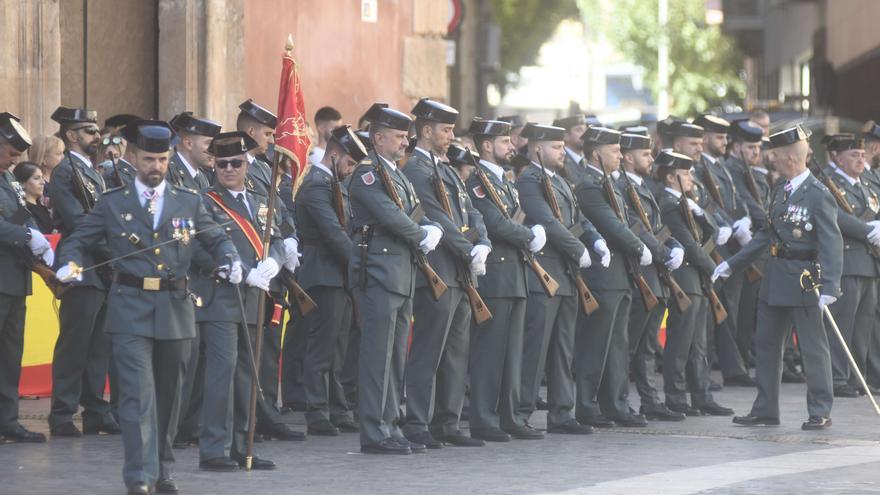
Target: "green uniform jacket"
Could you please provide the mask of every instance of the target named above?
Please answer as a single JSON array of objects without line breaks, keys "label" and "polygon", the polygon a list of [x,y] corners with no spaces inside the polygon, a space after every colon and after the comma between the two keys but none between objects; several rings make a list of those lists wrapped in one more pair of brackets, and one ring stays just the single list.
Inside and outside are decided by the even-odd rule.
[{"label": "green uniform jacket", "polygon": [[713,238],[716,228],[712,217],[707,212],[702,215],[694,215],[694,219],[697,225],[699,239],[695,239],[693,234],[689,228],[684,213],[679,204],[679,199],[664,188],[660,193],[658,199],[663,223],[668,226],[672,234],[683,246],[685,253],[684,261],[681,267],[673,272],[675,280],[687,294],[705,296],[701,284],[701,276],[708,277],[714,272],[715,264],[709,255],[702,249],[702,245],[707,241]]},{"label": "green uniform jacket", "polygon": [[[838,209],[837,216],[838,225],[843,236],[843,246],[844,250],[842,276],[852,276],[875,277],[879,274],[878,260],[872,253],[871,245],[867,239],[867,235],[873,228],[865,222],[875,220],[877,216],[877,209],[880,204],[876,193],[869,188],[867,183],[861,177],[855,184],[851,183],[839,173],[835,171],[830,174],[852,209],[854,214],[849,214],[842,209]],[[873,203],[875,209],[870,209]]]},{"label": "green uniform jacket", "polygon": [[30,270],[25,263],[26,255],[30,252],[26,238],[29,227],[37,229],[30,221],[27,226],[18,221],[12,221],[22,207],[20,203],[20,193],[12,184],[17,184],[12,173],[5,171],[0,174],[0,271],[3,275],[3,282],[0,286],[0,293],[11,296],[25,296],[31,294],[31,277]]}]

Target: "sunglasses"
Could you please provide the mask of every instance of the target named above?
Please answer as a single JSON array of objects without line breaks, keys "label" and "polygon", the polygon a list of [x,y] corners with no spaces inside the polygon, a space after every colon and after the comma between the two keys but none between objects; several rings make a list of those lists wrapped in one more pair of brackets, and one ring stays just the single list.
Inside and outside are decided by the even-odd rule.
[{"label": "sunglasses", "polygon": [[107,146],[111,144],[116,145],[118,145],[122,143],[122,138],[117,136],[113,136],[115,137],[106,137],[102,140],[102,144],[103,146]]},{"label": "sunglasses", "polygon": [[82,126],[84,127],[80,127],[72,129],[74,131],[82,131],[92,136],[100,134],[100,130],[96,127],[88,126]]},{"label": "sunglasses", "polygon": [[235,159],[231,160],[220,160],[215,162],[215,168],[222,169],[230,167],[237,169],[243,166],[244,160],[240,159]]}]

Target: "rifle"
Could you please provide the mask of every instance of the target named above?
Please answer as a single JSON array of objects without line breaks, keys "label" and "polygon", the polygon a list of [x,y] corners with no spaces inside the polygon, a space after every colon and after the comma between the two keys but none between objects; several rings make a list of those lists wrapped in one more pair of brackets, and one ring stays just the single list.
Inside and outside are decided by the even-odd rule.
[{"label": "rifle", "polygon": [[[759,192],[756,181],[753,174],[752,168],[747,164],[743,158],[742,153],[740,153],[740,160],[742,161],[746,171],[745,175],[747,186],[751,194],[761,208],[765,209],[764,203]],[[763,276],[762,272],[752,263],[745,268],[745,276],[750,283],[758,282]]]},{"label": "rifle", "polygon": [[[46,264],[42,257],[34,255],[27,246],[21,249],[25,266],[39,276],[50,290],[56,299],[60,299],[67,288],[55,275],[54,270]],[[25,206],[20,204],[18,209],[12,216],[9,221],[14,224],[24,226],[27,221],[32,216]],[[21,204],[24,200],[20,197],[19,201]]]},{"label": "rifle", "polygon": [[[422,272],[431,288],[434,299],[439,300],[449,287],[446,284],[439,276],[429,263],[425,254],[419,248],[411,248],[411,252],[421,272]],[[403,203],[392,180],[379,159],[377,154],[377,158],[374,170],[379,177],[387,194],[399,209],[403,210]],[[409,215],[412,221],[417,223],[424,216],[424,212],[420,205]]]},{"label": "rifle", "polygon": [[290,292],[297,304],[300,314],[304,316],[308,314],[312,311],[317,308],[317,304],[296,281],[290,272],[285,269],[281,270],[281,282]]},{"label": "rifle", "polygon": [[[467,296],[472,310],[472,314],[477,325],[479,325],[492,318],[492,315],[479,294],[474,285],[473,277],[469,266],[463,264],[461,260],[458,260],[458,270],[462,279],[462,284]],[[441,206],[452,222],[453,218],[453,213],[445,185],[439,174],[439,167],[432,151],[429,154],[433,165],[433,175],[431,179],[435,194],[440,202]],[[463,232],[468,239],[472,244],[478,240],[478,232],[474,229],[468,229]]]},{"label": "rifle", "polygon": [[344,206],[344,201],[337,169],[337,165],[335,156],[331,156],[332,169],[331,172],[332,177],[331,184],[331,189],[333,197],[333,206],[338,220],[343,230],[347,229],[348,218]]},{"label": "rifle", "polygon": [[73,194],[81,205],[85,213],[89,213],[94,207],[95,203],[95,198],[90,194],[78,169],[69,149],[65,149],[65,154],[71,166],[71,180],[73,188]]},{"label": "rifle", "polygon": [[[670,271],[663,262],[655,262],[655,266],[657,270],[660,281],[669,288],[675,299],[679,311],[683,313],[693,304],[690,299],[673,278]],[[647,213],[642,204],[639,196],[630,178],[624,170],[623,173],[626,183],[626,191],[630,201],[648,232],[653,233],[653,229],[648,218]]]},{"label": "rifle", "polygon": [[[641,296],[645,310],[649,312],[659,303],[656,296],[650,288],[639,268],[631,258],[625,256],[624,259],[626,269],[632,281],[636,284]],[[616,197],[611,179],[608,174],[600,155],[598,161],[603,175],[603,179],[602,183],[606,199],[618,219],[625,225],[629,226],[624,213],[621,209]],[[648,230],[652,231],[649,225]]]},{"label": "rifle", "polygon": [[703,168],[703,176],[710,194],[715,202],[724,210],[726,208],[721,193],[720,188],[712,173],[706,164]]},{"label": "rifle", "polygon": [[110,160],[113,171],[114,180],[116,181],[116,186],[121,187],[127,185],[123,178],[118,167],[118,160],[114,159],[111,153]]},{"label": "rifle", "polygon": [[[710,301],[710,305],[716,325],[720,325],[728,316],[726,311],[710,280],[709,275],[703,273],[698,269],[699,274],[703,291]],[[683,185],[680,177],[677,177],[681,193],[679,200],[679,207],[682,211],[691,234],[694,239],[698,244],[703,245],[699,230],[693,215],[688,204],[688,196],[684,191]],[[711,244],[711,252],[717,254],[711,239],[707,242],[707,246]]]},{"label": "rifle", "polygon": [[[550,276],[537,260],[532,252],[527,249],[519,249],[520,253],[524,260],[536,275],[544,290],[545,294],[549,297],[554,297],[559,287],[558,282]],[[492,202],[499,210],[504,217],[508,219],[512,218],[493,185],[483,171],[472,158],[472,162],[476,169],[474,173]]]},{"label": "rifle", "polygon": [[[571,261],[568,262],[569,270],[573,277],[578,293],[578,295],[584,314],[589,315],[596,310],[599,306],[598,302],[592,294],[582,276],[578,267],[572,265]],[[540,152],[537,155],[542,175],[541,181],[545,198],[555,218],[565,227],[565,223],[549,177],[546,172]]]}]

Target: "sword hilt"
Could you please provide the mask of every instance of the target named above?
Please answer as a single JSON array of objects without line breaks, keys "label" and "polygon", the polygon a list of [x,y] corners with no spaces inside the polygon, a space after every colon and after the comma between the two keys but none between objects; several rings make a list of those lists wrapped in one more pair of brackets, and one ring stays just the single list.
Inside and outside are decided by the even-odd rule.
[{"label": "sword hilt", "polygon": [[813,291],[818,293],[818,289],[823,285],[815,281],[812,274],[809,269],[804,269],[800,277],[800,283],[801,287],[804,292],[809,292]]}]

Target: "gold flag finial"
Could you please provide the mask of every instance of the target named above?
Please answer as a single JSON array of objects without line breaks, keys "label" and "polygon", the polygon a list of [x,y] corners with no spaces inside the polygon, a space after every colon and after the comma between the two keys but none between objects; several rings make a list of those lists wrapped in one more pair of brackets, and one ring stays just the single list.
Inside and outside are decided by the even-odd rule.
[{"label": "gold flag finial", "polygon": [[292,54],[293,46],[293,41],[292,34],[289,34],[285,45],[285,50],[288,56]]}]

